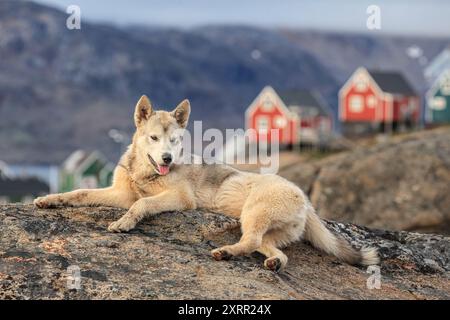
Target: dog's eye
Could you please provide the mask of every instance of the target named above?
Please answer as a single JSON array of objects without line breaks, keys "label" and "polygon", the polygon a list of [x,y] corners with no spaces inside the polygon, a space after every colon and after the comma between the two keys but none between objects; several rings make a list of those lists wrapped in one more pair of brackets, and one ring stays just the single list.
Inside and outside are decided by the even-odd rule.
[{"label": "dog's eye", "polygon": [[150,136],[150,138],[154,141],[158,141],[158,137],[154,135]]},{"label": "dog's eye", "polygon": [[176,139],[175,138],[171,138],[170,141],[170,143],[175,143],[176,141]]}]

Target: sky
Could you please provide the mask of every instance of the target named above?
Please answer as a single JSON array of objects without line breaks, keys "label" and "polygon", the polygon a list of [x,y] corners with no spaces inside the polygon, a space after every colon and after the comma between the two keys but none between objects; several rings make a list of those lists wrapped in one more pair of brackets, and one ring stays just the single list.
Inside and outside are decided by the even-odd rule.
[{"label": "sky", "polygon": [[[166,26],[185,28],[211,24],[238,24],[251,25],[270,28],[275,27],[282,27],[298,29],[310,29],[392,34],[439,36],[450,36],[450,0],[282,0],[278,1],[272,0],[94,0],[35,0],[35,2],[44,3],[64,10],[70,5],[78,5],[81,10],[82,19],[112,24],[127,25],[132,24]],[[369,30],[366,25],[368,17],[366,10],[371,5],[376,5],[380,8],[381,30]]]}]

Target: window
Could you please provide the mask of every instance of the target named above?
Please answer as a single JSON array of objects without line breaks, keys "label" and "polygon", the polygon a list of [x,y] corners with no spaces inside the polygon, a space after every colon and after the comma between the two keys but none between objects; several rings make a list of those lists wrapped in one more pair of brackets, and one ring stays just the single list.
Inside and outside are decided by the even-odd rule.
[{"label": "window", "polygon": [[268,118],[264,116],[259,116],[257,120],[257,128],[256,128],[259,133],[267,133],[269,124],[268,122]]},{"label": "window", "polygon": [[371,95],[367,97],[367,106],[371,108],[374,108],[376,106],[377,102],[377,100],[375,96],[373,95]]},{"label": "window", "polygon": [[356,87],[357,91],[365,91],[367,87],[366,83],[363,81],[361,81],[357,83]]},{"label": "window", "polygon": [[438,110],[442,110],[446,108],[446,101],[444,97],[434,97],[430,99],[429,100],[428,102],[430,109]]},{"label": "window", "polygon": [[357,91],[361,92],[366,90],[368,85],[366,77],[365,77],[362,75],[358,75],[355,79],[355,86]]},{"label": "window", "polygon": [[450,95],[450,75],[446,75],[441,82],[441,91],[443,95]]},{"label": "window", "polygon": [[273,109],[274,105],[272,101],[269,97],[266,97],[263,99],[262,108],[265,111],[271,111]]},{"label": "window", "polygon": [[275,126],[279,128],[284,128],[286,126],[287,122],[285,118],[281,116],[277,116],[275,119]]},{"label": "window", "polygon": [[350,97],[349,104],[349,108],[351,112],[358,113],[362,112],[364,106],[363,105],[363,97],[359,95],[353,95]]}]

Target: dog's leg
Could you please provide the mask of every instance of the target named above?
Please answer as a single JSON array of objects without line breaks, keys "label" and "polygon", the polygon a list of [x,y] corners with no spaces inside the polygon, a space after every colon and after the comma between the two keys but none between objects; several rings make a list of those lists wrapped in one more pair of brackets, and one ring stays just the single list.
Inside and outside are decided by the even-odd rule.
[{"label": "dog's leg", "polygon": [[46,208],[60,206],[100,206],[100,205],[124,208],[129,208],[136,200],[134,195],[130,192],[119,190],[113,187],[101,189],[82,189],[64,193],[47,195],[47,196],[36,198],[34,201],[35,206],[39,208]]},{"label": "dog's leg", "polygon": [[276,241],[273,240],[273,236],[276,235],[269,232],[263,237],[262,245],[256,250],[268,258],[264,261],[264,266],[269,269],[273,271],[278,272],[286,266],[288,259],[286,255],[282,251],[276,247]]},{"label": "dog's leg", "polygon": [[287,257],[280,251],[276,248],[299,239],[304,229],[306,216],[301,211],[304,204],[303,194],[291,185],[277,178],[264,178],[269,180],[261,181],[257,188],[252,189],[244,204],[241,215],[242,237],[238,243],[219,248],[212,251],[213,257],[217,260],[227,259],[234,255],[239,255],[248,254],[259,249],[268,257],[266,264],[267,267],[276,271],[283,267],[287,261]]},{"label": "dog's leg", "polygon": [[144,217],[167,211],[177,211],[195,209],[196,206],[193,193],[191,191],[183,190],[167,190],[155,196],[140,199],[132,205],[127,213],[118,220],[112,223],[108,228],[109,231],[116,232],[125,232],[134,228],[138,222],[140,222]]},{"label": "dog's leg", "polygon": [[228,245],[211,251],[215,260],[226,260],[232,257],[232,256],[249,254],[257,250],[261,246],[262,242],[263,236],[270,227],[270,223],[263,211],[259,211],[260,207],[256,207],[254,211],[246,212],[245,209],[241,215],[241,222],[242,236],[239,242],[233,245]]}]

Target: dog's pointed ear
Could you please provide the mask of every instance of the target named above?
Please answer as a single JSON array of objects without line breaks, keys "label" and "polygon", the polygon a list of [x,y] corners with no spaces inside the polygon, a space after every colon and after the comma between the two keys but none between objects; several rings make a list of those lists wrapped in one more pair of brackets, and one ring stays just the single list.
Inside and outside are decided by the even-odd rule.
[{"label": "dog's pointed ear", "polygon": [[186,127],[188,123],[190,112],[190,104],[189,100],[185,99],[171,112],[171,115],[176,119],[178,124],[183,128],[187,128]]},{"label": "dog's pointed ear", "polygon": [[134,116],[135,123],[136,127],[140,126],[141,124],[150,118],[150,117],[153,113],[153,109],[150,101],[146,95],[142,95],[142,96],[139,100],[136,105]]}]

